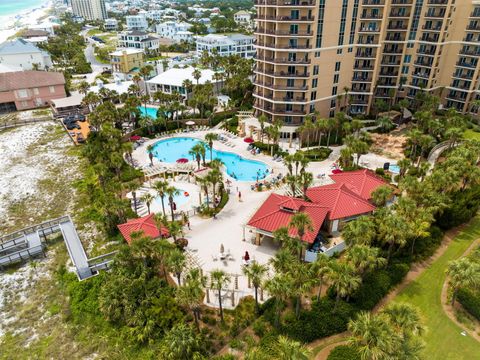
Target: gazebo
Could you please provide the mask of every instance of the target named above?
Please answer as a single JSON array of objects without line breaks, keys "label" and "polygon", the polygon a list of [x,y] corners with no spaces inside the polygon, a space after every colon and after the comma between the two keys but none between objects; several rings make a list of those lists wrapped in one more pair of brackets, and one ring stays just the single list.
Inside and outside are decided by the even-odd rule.
[{"label": "gazebo", "polygon": [[132,242],[131,234],[135,232],[143,232],[143,235],[152,239],[156,239],[161,237],[164,238],[169,236],[168,229],[163,226],[159,228],[156,223],[154,219],[154,215],[153,213],[146,216],[140,218],[128,220],[126,223],[118,225],[118,229],[119,229],[122,235],[129,245]]}]

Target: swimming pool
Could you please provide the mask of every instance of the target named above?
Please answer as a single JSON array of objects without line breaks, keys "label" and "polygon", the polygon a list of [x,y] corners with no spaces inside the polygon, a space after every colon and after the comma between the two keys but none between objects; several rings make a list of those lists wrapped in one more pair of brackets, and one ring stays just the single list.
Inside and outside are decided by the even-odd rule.
[{"label": "swimming pool", "polygon": [[[246,159],[236,154],[213,149],[213,159],[218,158],[224,163],[228,175],[240,181],[254,181],[262,179],[266,177],[269,171],[265,163],[258,161]],[[153,145],[153,153],[155,157],[161,161],[169,163],[173,163],[182,158],[187,158],[195,161],[189,153],[193,146],[203,141],[198,139],[185,137],[172,138],[159,141]],[[207,149],[206,158],[210,159],[210,152],[207,144]]]},{"label": "swimming pool", "polygon": [[[143,116],[147,115],[155,119],[157,118],[157,114],[158,108],[154,107],[149,107],[147,106],[146,108],[143,106],[139,106],[138,108]],[[165,113],[169,116],[172,114],[169,112]],[[146,109],[146,111],[144,110]]]},{"label": "swimming pool", "polygon": [[400,168],[399,166],[395,164],[391,164],[389,167],[389,171],[395,174],[399,174],[400,172]]}]

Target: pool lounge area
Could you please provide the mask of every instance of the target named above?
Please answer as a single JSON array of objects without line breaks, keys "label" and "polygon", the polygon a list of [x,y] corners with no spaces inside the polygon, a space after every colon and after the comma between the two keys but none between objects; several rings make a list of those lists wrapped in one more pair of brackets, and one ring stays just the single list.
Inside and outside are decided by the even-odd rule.
[{"label": "pool lounge area", "polygon": [[[241,181],[256,181],[261,180],[268,176],[270,171],[266,164],[260,161],[247,159],[235,153],[213,149],[212,154],[214,159],[220,159],[225,165],[227,175],[236,180]],[[167,163],[174,163],[179,159],[185,158],[195,162],[195,158],[189,154],[191,148],[202,141],[199,139],[188,137],[176,137],[158,141],[153,146],[152,154],[160,161]],[[205,159],[210,160],[210,148],[206,144],[207,150]]]}]

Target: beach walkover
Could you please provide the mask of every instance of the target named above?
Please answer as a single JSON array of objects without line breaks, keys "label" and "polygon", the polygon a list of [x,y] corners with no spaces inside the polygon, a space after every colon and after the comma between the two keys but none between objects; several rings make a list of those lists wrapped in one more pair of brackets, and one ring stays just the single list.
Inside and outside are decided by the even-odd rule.
[{"label": "beach walkover", "polygon": [[70,257],[75,267],[79,280],[83,280],[96,275],[99,270],[107,269],[114,253],[109,253],[92,259],[88,259],[73,222],[69,216],[65,216],[28,227],[4,236],[0,238],[0,269],[12,264],[25,261],[40,255],[45,255],[46,240],[49,235],[60,232],[66,245]]}]

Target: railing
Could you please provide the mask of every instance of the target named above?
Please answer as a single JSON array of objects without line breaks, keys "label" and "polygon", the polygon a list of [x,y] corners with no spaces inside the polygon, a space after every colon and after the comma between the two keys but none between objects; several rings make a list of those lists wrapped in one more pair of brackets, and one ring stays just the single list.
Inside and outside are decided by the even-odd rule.
[{"label": "railing", "polygon": [[63,216],[61,217],[47,221],[43,223],[31,226],[14,232],[1,237],[0,238],[0,244],[8,241],[13,240],[23,235],[26,235],[33,232],[40,231],[57,226],[62,222],[66,220],[70,220],[69,216]]},{"label": "railing", "polygon": [[12,122],[8,122],[8,121],[2,124],[0,124],[0,130],[2,130],[19,126],[27,125],[29,124],[42,122],[49,121],[53,121],[53,119],[49,117],[44,117],[46,118],[37,118],[25,120],[16,120]]},{"label": "railing", "polygon": [[[333,246],[321,253],[325,254],[326,256],[330,257],[337,253],[342,252],[346,247],[346,242],[342,241],[342,242],[338,244]],[[314,262],[316,259],[319,253],[317,252],[306,250],[305,255],[305,262]]]}]

